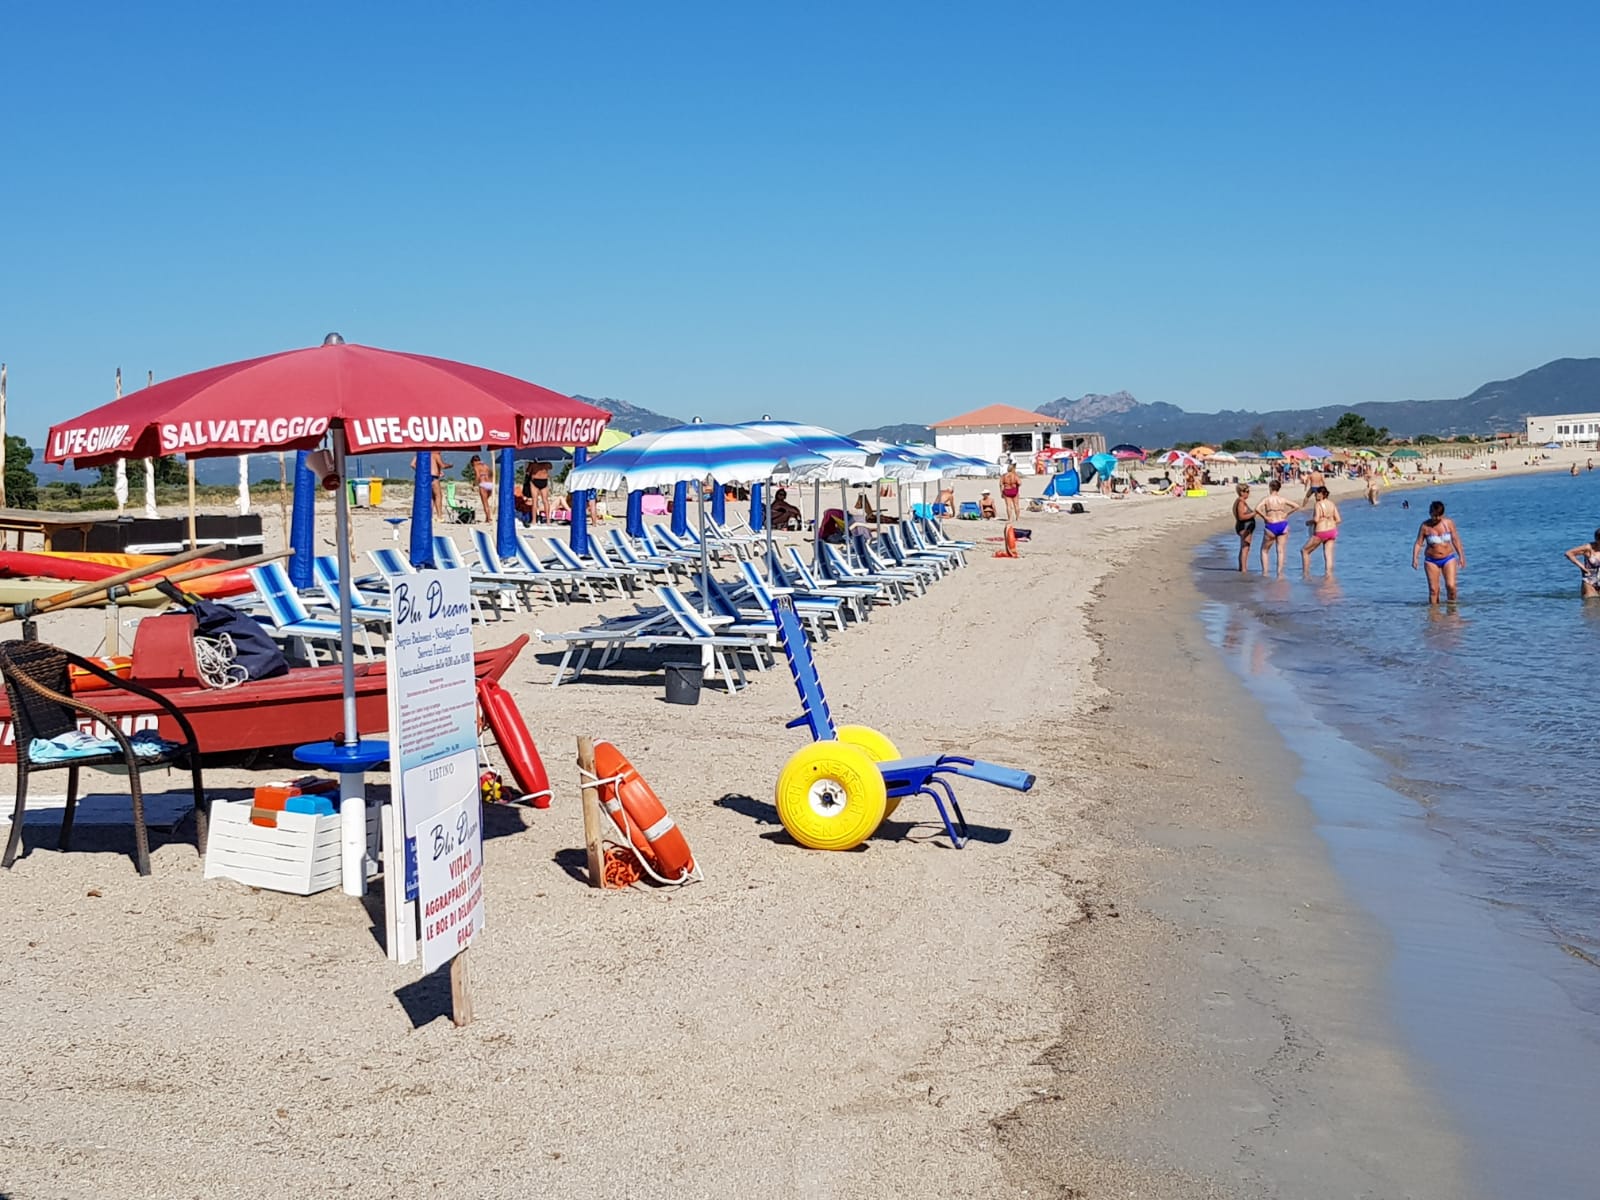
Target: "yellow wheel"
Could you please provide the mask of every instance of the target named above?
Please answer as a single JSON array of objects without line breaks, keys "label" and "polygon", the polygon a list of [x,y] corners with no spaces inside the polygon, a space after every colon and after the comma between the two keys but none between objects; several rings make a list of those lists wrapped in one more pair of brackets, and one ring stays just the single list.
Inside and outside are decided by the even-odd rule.
[{"label": "yellow wheel", "polygon": [[886,788],[881,775],[866,752],[855,746],[832,740],[816,742],[795,753],[781,771],[774,791],[779,817],[789,835],[806,847],[827,850],[846,850],[857,846],[875,831],[885,815]]},{"label": "yellow wheel", "polygon": [[[860,748],[875,762],[893,761],[902,757],[893,742],[880,732],[869,727],[857,725],[845,725],[837,728],[836,735],[840,742]],[[900,803],[901,797],[887,797],[884,815],[885,819],[892,815]]]}]

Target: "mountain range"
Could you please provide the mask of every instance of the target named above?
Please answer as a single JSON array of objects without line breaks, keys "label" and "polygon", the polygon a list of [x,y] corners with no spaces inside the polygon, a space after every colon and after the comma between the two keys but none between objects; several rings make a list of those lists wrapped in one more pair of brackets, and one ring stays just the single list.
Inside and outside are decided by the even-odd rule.
[{"label": "mountain range", "polygon": [[[1375,427],[1386,427],[1393,436],[1485,434],[1523,431],[1528,415],[1600,411],[1600,358],[1561,358],[1507,380],[1490,381],[1462,398],[1337,404],[1317,408],[1262,411],[1229,410],[1213,413],[1191,412],[1169,403],[1142,403],[1127,391],[1057,399],[1041,405],[1034,411],[1067,420],[1072,428],[1103,433],[1110,444],[1129,442],[1146,446],[1167,446],[1179,441],[1249,439],[1257,429],[1271,440],[1281,431],[1293,442],[1309,440],[1304,436],[1332,425],[1346,412],[1356,412]],[[613,413],[612,426],[634,433],[680,425],[681,420],[619,399],[577,397]],[[403,477],[409,473],[409,454],[363,455],[352,464],[352,475]],[[856,430],[849,436],[895,442],[933,440],[929,427],[913,423],[898,423]],[[198,459],[196,477],[202,483],[227,485],[238,478],[235,459]],[[57,481],[91,482],[96,473],[47,467],[37,450],[33,466],[42,483]],[[251,480],[277,479],[278,469],[275,453],[250,457]],[[130,484],[136,503],[142,494],[142,471],[130,463]]]},{"label": "mountain range", "polygon": [[1085,395],[1075,400],[1064,397],[1039,406],[1037,412],[1069,421],[1072,427],[1104,433],[1109,443],[1128,442],[1149,446],[1170,445],[1177,441],[1247,439],[1258,429],[1272,440],[1280,431],[1298,443],[1305,435],[1332,425],[1346,412],[1356,412],[1375,427],[1386,427],[1393,436],[1486,434],[1523,431],[1529,415],[1600,411],[1600,358],[1564,358],[1549,362],[1514,378],[1489,382],[1462,398],[1348,403],[1315,408],[1265,411],[1232,410],[1197,414],[1167,403],[1142,403],[1126,391]]}]

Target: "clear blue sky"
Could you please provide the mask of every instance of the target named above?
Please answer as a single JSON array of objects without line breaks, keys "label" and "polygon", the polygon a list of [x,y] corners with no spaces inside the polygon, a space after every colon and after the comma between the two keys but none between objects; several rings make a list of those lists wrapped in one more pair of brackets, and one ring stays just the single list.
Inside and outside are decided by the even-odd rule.
[{"label": "clear blue sky", "polygon": [[314,342],[335,328],[350,340],[478,362],[556,388],[711,420],[780,415],[849,428],[1121,388],[1198,411],[1451,396],[1560,356],[1596,354],[1600,96],[1592,63],[1600,22],[1592,4],[1427,4],[424,4],[17,4],[7,8],[0,144],[0,358],[10,363],[12,429],[38,439],[48,422],[107,400],[116,365],[130,383]]}]

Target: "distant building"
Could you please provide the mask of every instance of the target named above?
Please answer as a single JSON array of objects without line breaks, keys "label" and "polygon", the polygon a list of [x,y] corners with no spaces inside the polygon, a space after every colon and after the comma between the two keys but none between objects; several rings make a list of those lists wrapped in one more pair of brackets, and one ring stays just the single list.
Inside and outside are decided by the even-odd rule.
[{"label": "distant building", "polygon": [[1543,444],[1551,442],[1570,443],[1594,443],[1600,440],[1600,412],[1538,416],[1527,417],[1527,441],[1532,444]]},{"label": "distant building", "polygon": [[1009,457],[1021,473],[1032,473],[1035,455],[1045,448],[1074,447],[1090,453],[1105,449],[1104,437],[1094,433],[1066,433],[1067,421],[1003,404],[995,404],[934,423],[930,426],[939,448],[995,462]]}]

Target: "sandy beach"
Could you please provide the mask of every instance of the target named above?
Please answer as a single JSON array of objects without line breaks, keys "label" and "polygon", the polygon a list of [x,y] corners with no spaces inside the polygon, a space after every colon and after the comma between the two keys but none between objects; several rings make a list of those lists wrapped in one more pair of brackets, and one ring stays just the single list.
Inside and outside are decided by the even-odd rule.
[{"label": "sandy beach", "polygon": [[[52,826],[28,824],[25,856],[0,877],[0,1000],[13,1023],[12,1051],[0,1060],[0,1195],[24,1198],[412,1195],[437,1188],[472,1197],[1467,1196],[1460,1146],[1389,1035],[1381,1011],[1382,940],[1339,891],[1281,746],[1203,641],[1189,567],[1194,540],[1226,526],[1231,487],[1199,500],[1088,500],[1086,515],[1024,514],[1033,535],[1018,561],[992,559],[988,541],[928,594],[819,645],[819,666],[836,717],[881,728],[908,754],[970,750],[1039,775],[1027,797],[971,784],[961,798],[977,835],[966,851],[948,849],[929,803],[912,800],[861,851],[830,855],[796,848],[776,823],[772,781],[805,735],[783,728],[799,706],[781,666],[735,697],[708,686],[697,708],[664,705],[660,671],[635,664],[552,690],[555,653],[533,645],[506,678],[540,744],[556,793],[551,809],[493,808],[486,814],[488,930],[471,954],[477,1022],[461,1031],[448,1022],[448,982],[386,961],[367,907],[334,891],[303,899],[202,879],[189,828],[155,842],[153,877],[135,876],[127,828],[82,829],[71,853],[56,852]],[[603,894],[583,886],[576,736],[613,739],[651,781],[689,835],[707,878],[692,887]],[[480,648],[522,632],[571,629],[628,604],[550,606],[477,628]],[[89,651],[104,628],[97,611],[42,620],[41,636]],[[358,546],[392,545],[380,512],[357,517]],[[1000,523],[960,522],[957,535],[998,538]]]}]

